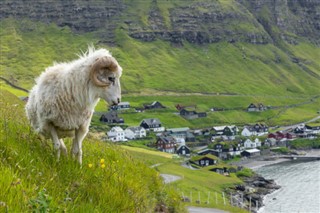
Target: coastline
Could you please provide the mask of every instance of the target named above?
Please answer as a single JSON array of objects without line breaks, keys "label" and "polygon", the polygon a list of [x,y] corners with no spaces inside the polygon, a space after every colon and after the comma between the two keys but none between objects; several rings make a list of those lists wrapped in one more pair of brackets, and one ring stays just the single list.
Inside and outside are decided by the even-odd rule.
[{"label": "coastline", "polygon": [[[277,185],[277,183],[272,179],[266,179],[261,175],[256,173],[255,177],[247,178],[243,178],[245,192],[247,188],[254,188],[254,200],[258,202],[254,206],[255,209],[251,209],[252,212],[261,212],[265,206],[265,202],[266,196],[273,193],[281,188],[281,185]],[[260,168],[267,166],[274,165],[286,162],[302,162],[299,160],[295,160],[287,158],[284,158],[284,155],[264,155],[257,158],[252,158],[246,159],[233,163],[233,165],[240,166],[252,169],[254,172]],[[313,149],[311,150],[306,150],[300,151],[298,156],[311,157],[320,157],[320,149]],[[241,189],[240,191],[238,187],[237,191],[243,193]],[[314,161],[312,160],[303,160],[306,161]],[[250,200],[252,199],[250,196]],[[248,210],[248,205],[247,208]]]},{"label": "coastline", "polygon": [[[272,165],[290,161],[294,161],[291,159],[286,158],[282,157],[285,155],[263,155],[256,158],[250,158],[236,162],[232,163],[232,165],[241,166],[255,170],[264,166]],[[296,156],[315,157],[320,157],[320,149],[312,149],[308,150],[296,151],[299,152],[299,155]]]}]

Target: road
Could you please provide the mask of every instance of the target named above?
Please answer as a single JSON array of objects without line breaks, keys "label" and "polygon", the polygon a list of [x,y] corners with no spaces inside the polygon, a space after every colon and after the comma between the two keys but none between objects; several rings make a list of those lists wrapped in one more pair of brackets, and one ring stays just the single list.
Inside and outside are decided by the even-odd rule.
[{"label": "road", "polygon": [[178,180],[182,179],[182,177],[174,175],[166,174],[160,174],[160,176],[165,180],[163,181],[167,184]]},{"label": "road", "polygon": [[280,126],[281,130],[284,131],[289,130],[287,129],[292,129],[299,126],[304,124],[307,123],[311,123],[315,121],[320,119],[320,116],[318,116],[308,121],[295,124],[288,126]]},{"label": "road", "polygon": [[229,213],[226,211],[217,209],[211,208],[193,207],[191,206],[192,207],[188,207],[188,209],[189,213]]}]

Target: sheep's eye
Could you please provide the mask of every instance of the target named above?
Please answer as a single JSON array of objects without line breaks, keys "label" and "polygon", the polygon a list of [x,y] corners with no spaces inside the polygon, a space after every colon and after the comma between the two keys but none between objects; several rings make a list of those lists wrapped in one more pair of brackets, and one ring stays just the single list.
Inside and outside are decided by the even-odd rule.
[{"label": "sheep's eye", "polygon": [[108,77],[108,80],[113,83],[115,83],[115,77]]}]

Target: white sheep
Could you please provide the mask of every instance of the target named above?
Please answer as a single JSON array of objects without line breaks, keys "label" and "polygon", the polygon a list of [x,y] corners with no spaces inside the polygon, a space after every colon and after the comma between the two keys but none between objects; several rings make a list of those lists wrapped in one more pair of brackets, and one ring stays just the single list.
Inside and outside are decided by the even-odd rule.
[{"label": "white sheep", "polygon": [[80,56],[79,59],[66,63],[58,63],[46,69],[38,78],[35,85],[30,92],[28,102],[26,106],[26,113],[32,127],[39,133],[47,138],[51,138],[55,149],[57,153],[57,161],[60,157],[60,151],[67,155],[67,150],[62,138],[69,137],[73,137],[72,152],[72,156],[77,158],[78,162],[82,165],[82,141],[88,132],[90,123],[95,106],[101,98],[107,101],[109,105],[115,105],[120,103],[121,95],[120,78],[122,73],[122,69],[114,57],[112,57],[108,50],[104,49],[95,50],[93,47],[89,47],[87,52]]}]

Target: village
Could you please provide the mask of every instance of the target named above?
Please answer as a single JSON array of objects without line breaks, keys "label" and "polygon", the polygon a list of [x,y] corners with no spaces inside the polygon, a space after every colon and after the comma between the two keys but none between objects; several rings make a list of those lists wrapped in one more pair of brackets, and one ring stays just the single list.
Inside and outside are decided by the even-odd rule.
[{"label": "village", "polygon": [[[177,158],[181,157],[185,157],[195,166],[206,166],[215,165],[221,160],[231,160],[235,158],[258,158],[259,156],[268,154],[271,150],[275,150],[285,147],[290,147],[290,142],[300,138],[311,139],[318,137],[320,130],[320,126],[310,126],[303,123],[291,128],[288,128],[282,131],[276,131],[277,127],[268,127],[266,124],[258,123],[250,125],[238,126],[234,125],[214,126],[202,129],[190,129],[189,127],[169,128],[164,127],[158,118],[154,117],[141,120],[140,124],[136,126],[129,126],[124,128],[124,119],[119,116],[118,112],[130,109],[130,102],[121,102],[119,105],[111,107],[109,111],[101,115],[100,122],[110,125],[111,128],[102,139],[106,141],[118,142],[124,144],[129,141],[142,140],[148,141],[147,146],[163,152],[174,154]],[[197,112],[194,110],[188,110],[188,108],[197,108],[194,106],[183,107],[180,103],[175,106],[178,111],[179,115],[186,119],[196,119],[206,117],[206,112]],[[156,101],[150,104],[145,104],[143,108],[135,108],[135,113],[140,113],[151,109],[155,110],[165,108],[160,102]],[[246,110],[248,112],[255,112],[269,109],[261,103],[256,104],[250,103]],[[221,111],[227,109],[216,108],[212,108],[211,111]]]}]

